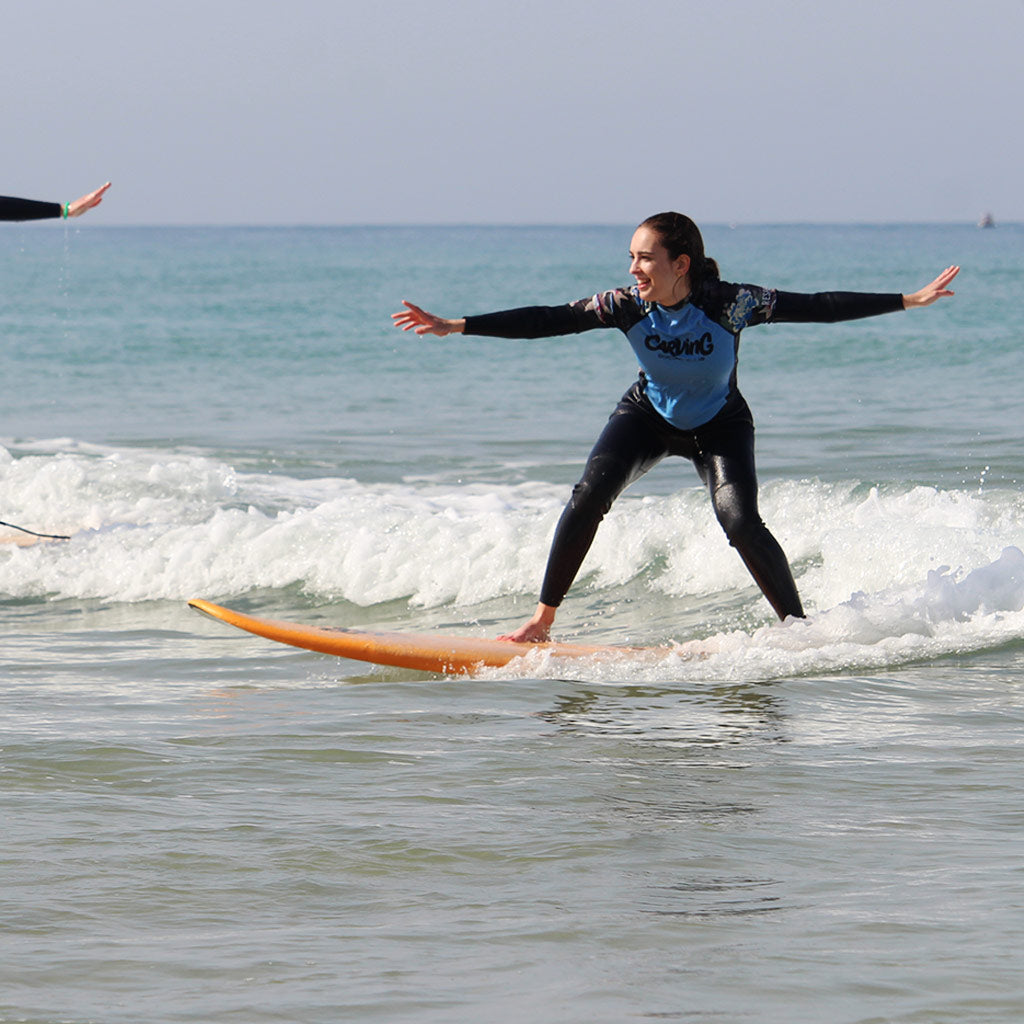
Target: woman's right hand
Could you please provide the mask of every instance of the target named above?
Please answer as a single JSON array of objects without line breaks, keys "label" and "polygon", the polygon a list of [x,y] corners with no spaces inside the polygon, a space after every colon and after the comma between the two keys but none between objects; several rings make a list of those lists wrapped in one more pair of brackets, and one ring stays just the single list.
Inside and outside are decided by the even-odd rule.
[{"label": "woman's right hand", "polygon": [[418,335],[432,334],[439,337],[444,337],[452,333],[462,334],[466,323],[464,319],[448,319],[434,315],[407,301],[403,300],[403,305],[405,309],[391,315],[395,325],[404,331],[412,330]]},{"label": "woman's right hand", "polygon": [[557,608],[540,602],[532,618],[526,623],[511,633],[498,636],[498,640],[522,643],[541,643],[550,641],[550,630],[556,616]]}]

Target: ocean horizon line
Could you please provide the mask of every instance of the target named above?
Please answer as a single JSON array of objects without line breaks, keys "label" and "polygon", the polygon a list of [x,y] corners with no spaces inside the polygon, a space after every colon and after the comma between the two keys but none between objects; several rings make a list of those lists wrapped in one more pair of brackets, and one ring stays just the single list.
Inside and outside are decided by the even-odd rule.
[{"label": "ocean horizon line", "polygon": [[[90,223],[86,225],[72,225],[79,230],[172,229],[192,230],[205,229],[268,230],[336,230],[340,229],[367,230],[471,230],[606,229],[629,230],[636,225],[624,222],[525,221],[521,222],[481,221],[434,221],[385,222],[381,221],[321,223],[281,221],[264,223],[216,222]],[[702,228],[749,229],[821,227],[853,229],[904,228],[935,228],[968,227],[984,229],[977,221],[959,220],[883,221],[775,220],[755,221],[735,220],[725,221],[709,219],[700,222]],[[985,230],[1024,227],[1024,221],[1005,220],[997,222]],[[25,222],[23,226],[35,226],[37,222]]]}]

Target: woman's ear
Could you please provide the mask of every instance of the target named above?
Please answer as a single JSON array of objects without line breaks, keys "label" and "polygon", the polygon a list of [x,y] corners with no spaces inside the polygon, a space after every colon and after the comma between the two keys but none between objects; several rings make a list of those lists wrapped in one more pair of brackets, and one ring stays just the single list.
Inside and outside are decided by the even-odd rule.
[{"label": "woman's ear", "polygon": [[681,254],[674,262],[675,270],[680,277],[689,273],[691,265],[691,257],[687,254]]}]

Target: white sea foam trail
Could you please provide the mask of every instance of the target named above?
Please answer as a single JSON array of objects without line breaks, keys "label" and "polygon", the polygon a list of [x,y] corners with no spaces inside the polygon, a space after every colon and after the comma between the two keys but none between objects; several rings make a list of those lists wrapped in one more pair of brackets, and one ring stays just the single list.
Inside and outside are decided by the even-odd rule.
[{"label": "white sea foam trail", "polygon": [[[444,487],[421,483],[368,485],[346,478],[301,479],[280,475],[243,473],[211,457],[134,450],[104,451],[62,442],[42,452],[14,457],[0,448],[0,519],[38,531],[72,534],[70,542],[21,548],[0,543],[0,594],[9,599],[92,599],[126,603],[206,597],[226,601],[252,591],[293,588],[312,606],[344,601],[367,607],[400,600],[418,608],[459,607],[536,592],[553,529],[567,493],[550,484]],[[802,481],[770,484],[762,489],[762,512],[792,559],[810,619],[742,634],[724,630],[701,641],[700,662],[719,672],[776,672],[891,663],[1024,639],[1024,506],[1014,491],[950,491]],[[666,598],[700,603],[712,595],[749,593],[752,606],[760,600],[739,560],[722,537],[703,491],[696,488],[665,497],[623,497],[604,523],[577,585],[579,594],[632,586],[636,634]]]}]

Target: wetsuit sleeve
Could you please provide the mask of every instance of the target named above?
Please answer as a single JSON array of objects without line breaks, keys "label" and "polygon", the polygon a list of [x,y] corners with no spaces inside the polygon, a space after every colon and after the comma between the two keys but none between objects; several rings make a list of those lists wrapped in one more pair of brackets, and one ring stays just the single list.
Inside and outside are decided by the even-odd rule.
[{"label": "wetsuit sleeve", "polygon": [[531,306],[466,317],[463,334],[504,338],[540,338],[575,333],[583,328],[577,326],[570,305],[556,306]]},{"label": "wetsuit sleeve", "polygon": [[884,294],[849,292],[826,292],[810,294],[776,291],[769,322],[804,322],[831,323],[874,316],[897,311],[904,309],[902,294]]},{"label": "wetsuit sleeve", "polygon": [[0,221],[22,221],[62,217],[63,211],[62,204],[10,197],[0,196]]},{"label": "wetsuit sleeve", "polygon": [[623,327],[629,320],[634,302],[627,290],[616,289],[560,306],[529,306],[465,318],[464,334],[508,338],[535,338],[559,336],[601,328]]}]

